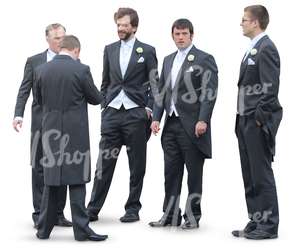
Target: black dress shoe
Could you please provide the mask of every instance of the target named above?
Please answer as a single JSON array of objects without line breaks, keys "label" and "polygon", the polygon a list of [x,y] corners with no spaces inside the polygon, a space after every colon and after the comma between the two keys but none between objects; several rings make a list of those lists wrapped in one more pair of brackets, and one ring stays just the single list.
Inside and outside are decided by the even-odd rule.
[{"label": "black dress shoe", "polygon": [[98,221],[98,216],[96,215],[89,215],[89,221],[91,222]]},{"label": "black dress shoe", "polygon": [[244,230],[233,230],[232,233],[233,236],[236,237],[244,237],[245,233]]},{"label": "black dress shoe", "polygon": [[138,213],[126,212],[125,215],[120,218],[120,221],[124,223],[126,223],[135,222],[140,220]]},{"label": "black dress shoe", "polygon": [[180,226],[181,224],[181,219],[176,221],[177,222],[175,222],[168,220],[161,218],[163,219],[161,219],[158,221],[151,222],[148,224],[152,227],[160,227],[175,226]]},{"label": "black dress shoe", "polygon": [[59,217],[55,225],[57,226],[66,227],[72,227],[72,222],[68,221],[65,217]]},{"label": "black dress shoe", "polygon": [[49,236],[44,236],[40,235],[37,231],[36,235],[38,239],[44,239],[42,240],[46,239],[49,239]]},{"label": "black dress shoe", "polygon": [[254,221],[250,221],[243,230],[236,230],[232,231],[232,235],[236,237],[245,237],[245,234],[248,233],[249,233],[256,229],[257,225]]},{"label": "black dress shoe", "polygon": [[101,235],[94,233],[90,234],[85,237],[81,238],[75,238],[75,240],[80,241],[84,241],[88,240],[93,241],[103,241],[107,239],[108,237],[108,235]]},{"label": "black dress shoe", "polygon": [[272,234],[259,229],[257,229],[253,230],[253,231],[249,233],[245,233],[245,238],[255,240],[272,239],[274,239],[278,237],[277,233],[273,234],[275,233]]},{"label": "black dress shoe", "polygon": [[199,227],[199,223],[196,221],[190,222],[192,221],[186,220],[182,226],[180,227],[185,230],[192,229],[200,228]]}]

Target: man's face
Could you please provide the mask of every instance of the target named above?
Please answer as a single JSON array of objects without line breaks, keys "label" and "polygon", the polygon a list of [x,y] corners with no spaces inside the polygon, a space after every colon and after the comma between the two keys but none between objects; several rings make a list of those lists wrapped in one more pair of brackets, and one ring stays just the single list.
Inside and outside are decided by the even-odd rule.
[{"label": "man's face", "polygon": [[138,27],[133,27],[130,23],[130,17],[129,15],[125,15],[125,16],[116,20],[117,27],[118,31],[118,35],[120,39],[126,41],[130,38],[133,37],[135,32],[136,32],[137,28]]},{"label": "man's face", "polygon": [[244,16],[242,18],[242,22],[241,20],[240,26],[241,26],[243,31],[243,35],[247,37],[252,38],[255,36],[255,32],[258,24],[257,20],[254,20],[250,12],[244,12]]},{"label": "man's face", "polygon": [[56,28],[58,29],[53,29],[49,31],[48,36],[47,35],[46,39],[49,45],[49,48],[54,52],[59,54],[60,48],[59,44],[65,35],[65,30],[61,27]]},{"label": "man's face", "polygon": [[178,29],[175,27],[172,34],[172,37],[176,45],[179,50],[184,49],[190,46],[192,42],[193,36],[190,32],[188,28],[182,29]]}]

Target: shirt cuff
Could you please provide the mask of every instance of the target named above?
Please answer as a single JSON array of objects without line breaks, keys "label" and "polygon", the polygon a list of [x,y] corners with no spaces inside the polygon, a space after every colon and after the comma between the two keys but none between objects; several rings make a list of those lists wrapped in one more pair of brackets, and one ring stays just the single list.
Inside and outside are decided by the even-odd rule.
[{"label": "shirt cuff", "polygon": [[144,108],[152,113],[152,109],[148,107],[146,107]]},{"label": "shirt cuff", "polygon": [[17,116],[13,119],[19,121],[23,121],[23,117]]}]

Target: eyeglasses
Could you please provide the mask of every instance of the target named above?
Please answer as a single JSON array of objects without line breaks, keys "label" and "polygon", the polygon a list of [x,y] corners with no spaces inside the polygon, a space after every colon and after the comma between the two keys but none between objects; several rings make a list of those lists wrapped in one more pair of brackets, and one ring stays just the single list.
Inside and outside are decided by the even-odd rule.
[{"label": "eyeglasses", "polygon": [[243,17],[242,22],[242,23],[247,22],[252,22],[254,20],[248,19],[244,19]]}]

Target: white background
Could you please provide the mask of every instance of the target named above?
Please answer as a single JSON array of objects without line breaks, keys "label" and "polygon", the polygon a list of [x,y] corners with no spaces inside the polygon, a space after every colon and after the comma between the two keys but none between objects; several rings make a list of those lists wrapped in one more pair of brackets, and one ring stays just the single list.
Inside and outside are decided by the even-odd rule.
[{"label": "white background", "polygon": [[[0,235],[1,247],[11,248],[16,247],[34,250],[59,248],[112,250],[121,249],[142,250],[165,249],[179,250],[193,248],[201,250],[210,249],[246,250],[263,249],[281,250],[291,245],[299,245],[298,237],[300,220],[299,185],[300,174],[298,161],[299,137],[299,48],[299,12],[296,6],[296,1],[198,1],[181,0],[165,1],[64,1],[60,0],[42,1],[29,0],[25,1],[10,0],[0,2],[1,48],[1,97],[0,101],[1,177]],[[102,54],[104,46],[118,39],[112,14],[120,7],[131,7],[137,10],[140,18],[137,38],[156,47],[160,69],[163,57],[177,49],[171,38],[171,25],[176,18],[186,17],[192,21],[195,29],[194,44],[199,48],[210,53],[215,57],[219,70],[219,93],[212,121],[213,149],[213,159],[206,162],[204,170],[202,208],[203,214],[199,229],[194,231],[185,231],[174,229],[153,229],[148,226],[148,222],[159,219],[162,214],[162,203],[164,194],[163,157],[159,137],[152,137],[148,146],[148,155],[147,168],[142,196],[143,207],[140,213],[141,221],[133,224],[121,224],[118,219],[123,215],[129,188],[129,173],[126,154],[123,149],[117,165],[113,181],[99,221],[90,225],[97,232],[109,235],[109,239],[102,243],[80,243],[73,241],[72,228],[54,228],[50,240],[42,241],[36,239],[35,230],[32,226],[31,169],[29,164],[30,126],[30,115],[31,97],[27,104],[22,132],[18,134],[11,127],[17,93],[23,76],[24,65],[27,57],[43,51],[47,46],[44,36],[44,29],[49,23],[59,22],[66,26],[67,33],[78,36],[82,44],[81,62],[90,65],[96,85],[100,88],[102,67]],[[278,240],[256,242],[232,237],[231,230],[244,227],[247,221],[247,216],[237,142],[234,132],[237,86],[240,62],[250,41],[242,35],[240,24],[244,6],[257,3],[264,4],[270,12],[270,23],[267,32],[278,48],[281,58],[281,75],[280,100],[284,110],[284,117],[277,138],[277,153],[273,167],[277,183],[281,220]],[[100,135],[100,107],[89,107],[92,160],[92,173],[94,173]],[[185,175],[181,201],[184,206],[186,195],[186,177]],[[92,183],[87,184],[87,201],[89,200]],[[64,214],[70,219],[69,200]]]}]

